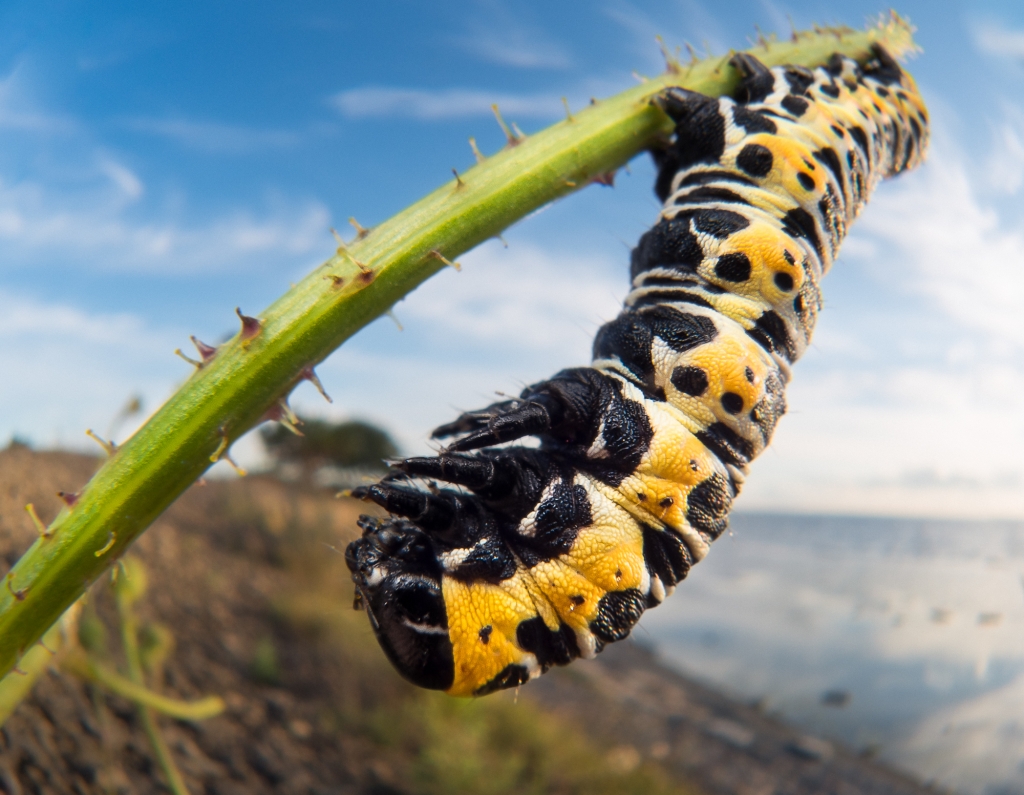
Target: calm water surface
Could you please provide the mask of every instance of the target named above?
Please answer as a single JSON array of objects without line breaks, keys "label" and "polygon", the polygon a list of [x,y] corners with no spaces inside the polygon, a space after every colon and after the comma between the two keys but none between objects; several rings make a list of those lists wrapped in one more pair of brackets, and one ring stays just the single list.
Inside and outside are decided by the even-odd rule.
[{"label": "calm water surface", "polygon": [[736,514],[729,532],[666,603],[645,615],[636,639],[652,643],[669,663],[691,675],[765,707],[792,722],[861,750],[870,750],[895,765],[963,793],[1024,795],[1024,522],[978,522]]}]

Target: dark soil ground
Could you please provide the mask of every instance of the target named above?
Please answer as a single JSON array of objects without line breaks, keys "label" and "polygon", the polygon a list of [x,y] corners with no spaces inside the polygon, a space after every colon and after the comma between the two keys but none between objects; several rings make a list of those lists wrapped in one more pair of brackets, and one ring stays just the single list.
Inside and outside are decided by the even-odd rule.
[{"label": "dark soil ground", "polygon": [[[171,632],[176,644],[154,688],[179,699],[219,694],[228,705],[224,714],[195,724],[160,718],[162,732],[191,793],[616,793],[690,793],[891,795],[929,792],[906,778],[820,740],[806,736],[661,667],[651,653],[629,641],[612,646],[595,661],[579,661],[520,689],[478,700],[458,700],[417,690],[399,679],[379,651],[363,614],[352,611],[352,587],[340,550],[356,534],[355,519],[365,506],[263,476],[194,486],[136,544],[132,552],[148,572],[148,589],[137,610],[142,620]],[[56,668],[47,674],[0,731],[0,790],[10,793],[155,793],[168,791],[133,704]],[[100,462],[91,457],[13,447],[0,452],[0,555],[10,566],[35,537],[24,504],[33,502],[46,522],[58,511],[57,490],[78,490]],[[106,577],[90,593],[91,648],[125,670],[110,585]]]}]

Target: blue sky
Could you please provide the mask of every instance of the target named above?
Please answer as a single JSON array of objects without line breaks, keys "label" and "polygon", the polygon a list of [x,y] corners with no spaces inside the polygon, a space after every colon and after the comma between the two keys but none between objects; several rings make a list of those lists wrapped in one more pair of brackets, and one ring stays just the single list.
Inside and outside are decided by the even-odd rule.
[{"label": "blue sky", "polygon": [[[139,393],[152,411],[189,372],[172,353],[194,334],[213,343],[234,330],[234,306],[256,313],[333,251],[332,225],[347,234],[349,215],[368,226],[383,220],[472,163],[469,135],[488,153],[504,143],[488,107],[494,101],[528,133],[560,118],[562,95],[575,107],[633,85],[632,71],[651,75],[661,69],[656,33],[670,46],[707,42],[716,54],[744,44],[755,29],[784,32],[818,22],[858,25],[883,8],[866,2],[487,2],[336,4],[7,2],[0,4],[0,441],[16,434],[40,446],[83,446],[86,427],[105,432],[128,397]],[[827,306],[812,350],[797,367],[789,405],[773,446],[755,465],[741,507],[855,513],[1024,516],[1024,416],[1024,311],[1024,12],[1020,4],[911,2],[897,9],[916,23],[923,53],[910,63],[935,117],[933,152],[926,167],[878,190],[825,283]],[[650,162],[640,156],[612,189],[591,187],[509,229],[506,249],[494,242],[463,258],[463,272],[445,271],[394,309],[404,331],[386,317],[353,339],[320,368],[334,406],[302,387],[292,402],[310,414],[365,417],[390,427],[408,453],[425,451],[429,428],[566,366],[586,363],[594,330],[616,313],[626,288],[628,249],[657,216]],[[258,443],[242,440],[237,452],[251,462],[259,459]]]}]

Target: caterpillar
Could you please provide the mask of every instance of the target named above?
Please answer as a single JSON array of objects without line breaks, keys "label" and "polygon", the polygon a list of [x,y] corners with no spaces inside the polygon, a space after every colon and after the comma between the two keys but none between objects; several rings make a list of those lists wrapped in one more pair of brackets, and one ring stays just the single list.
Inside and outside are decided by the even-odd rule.
[{"label": "caterpillar", "polygon": [[[792,364],[807,347],[822,303],[819,285],[851,223],[879,180],[915,167],[924,157],[928,135],[927,112],[911,77],[880,47],[865,66],[836,54],[822,68],[767,67],[746,53],[730,60],[742,77],[736,98],[712,98],[677,87],[654,99],[675,123],[674,138],[655,155],[661,215],[631,253],[631,288],[621,314],[597,332],[591,366],[564,370],[511,399],[465,414],[432,435],[455,440],[439,455],[401,460],[385,480],[352,493],[387,509],[390,518],[360,517],[363,535],[346,549],[347,564],[381,646],[401,674],[418,685],[465,697],[517,686],[553,667],[591,656],[628,635],[644,610],[662,602],[726,528],[729,509],[744,482],[748,463],[764,449],[786,407],[784,392]],[[505,445],[528,437],[537,437],[539,446]]]}]

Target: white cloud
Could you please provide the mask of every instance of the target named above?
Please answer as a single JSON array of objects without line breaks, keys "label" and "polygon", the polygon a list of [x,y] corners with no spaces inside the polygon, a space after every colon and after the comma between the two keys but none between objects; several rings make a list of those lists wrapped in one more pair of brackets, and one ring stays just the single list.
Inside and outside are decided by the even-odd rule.
[{"label": "white cloud", "polygon": [[499,0],[481,0],[470,9],[466,27],[469,33],[454,38],[455,42],[466,51],[486,61],[519,68],[537,68],[560,69],[569,65],[570,60],[564,48],[548,36],[542,28],[532,24],[525,18],[530,12],[520,4],[506,3]]},{"label": "white cloud", "polygon": [[987,156],[987,173],[989,185],[996,191],[1010,195],[1017,193],[1024,182],[1024,109],[1007,103],[1004,107],[1004,119],[996,125],[993,134],[993,144]]},{"label": "white cloud", "polygon": [[220,216],[200,225],[168,220],[152,221],[141,220],[126,210],[123,198],[138,199],[144,190],[141,180],[125,167],[105,157],[99,164],[100,180],[66,191],[29,181],[13,183],[0,178],[0,243],[5,249],[5,268],[30,265],[41,258],[64,257],[73,250],[78,264],[105,270],[121,270],[186,273],[212,269],[227,270],[243,265],[243,259],[255,254],[301,256],[328,252],[329,211],[316,201],[292,205],[273,204],[261,214],[241,210]]},{"label": "white cloud", "polygon": [[424,120],[439,120],[492,114],[491,106],[496,103],[506,116],[549,118],[563,113],[560,96],[544,94],[523,95],[494,93],[480,90],[458,89],[427,90],[390,87],[365,87],[342,91],[331,97],[330,103],[345,116],[352,118],[414,118]]},{"label": "white cloud", "polygon": [[0,79],[0,130],[36,133],[67,133],[76,129],[77,125],[73,119],[45,112],[39,109],[30,97],[25,85],[26,81],[20,66],[13,69],[7,76]]},{"label": "white cloud", "polygon": [[463,49],[486,61],[514,67],[533,69],[541,68],[561,69],[570,65],[570,58],[562,46],[548,38],[542,29],[525,23],[522,18],[523,8],[511,10],[498,3],[489,3],[486,9],[486,19],[482,18],[470,22],[468,34],[454,39]]},{"label": "white cloud", "polygon": [[984,203],[972,182],[962,155],[938,130],[930,159],[919,174],[902,180],[879,194],[858,223],[855,233],[876,239],[886,256],[878,258],[888,266],[887,282],[900,290],[929,296],[950,317],[998,342],[1024,348],[1024,313],[1020,312],[1019,297],[1024,289],[1024,229],[1000,217],[995,205]]},{"label": "white cloud", "polygon": [[627,288],[625,251],[618,261],[606,253],[585,256],[553,252],[524,242],[505,250],[498,241],[491,241],[462,258],[463,271],[443,272],[397,307],[402,317],[415,318],[430,325],[431,335],[513,350],[546,351],[564,358],[572,351],[584,357],[561,365],[588,363],[590,342],[599,325],[618,314]]},{"label": "white cloud", "polygon": [[974,40],[979,49],[989,54],[1003,57],[1018,58],[1024,59],[1024,31],[1009,29],[993,22],[985,22],[975,26],[974,33]]},{"label": "white cloud", "polygon": [[197,121],[178,118],[133,118],[123,122],[129,129],[168,138],[188,147],[210,153],[240,155],[268,149],[279,149],[296,145],[301,138],[297,133],[280,130],[270,130],[206,121]]},{"label": "white cloud", "polygon": [[[19,132],[60,134],[59,148],[47,150],[46,166],[30,169],[28,178],[0,174],[0,245],[3,249],[0,272],[49,265],[56,261],[99,270],[180,273],[228,271],[243,265],[252,268],[255,256],[305,258],[329,252],[329,211],[319,202],[269,198],[261,209],[242,208],[213,215],[198,222],[175,218],[166,208],[154,217],[141,202],[147,192],[143,178],[106,147],[96,144],[93,132],[81,124],[40,109],[21,67],[0,78],[0,132],[6,141],[20,141]],[[128,123],[141,131],[173,137],[188,145],[218,152],[238,152],[292,144],[297,138],[290,133],[181,120],[132,119]]]},{"label": "white cloud", "polygon": [[459,41],[465,49],[484,60],[515,67],[559,69],[566,68],[570,63],[568,56],[563,50],[553,43],[535,40],[531,36],[518,32],[512,36],[501,36],[493,32],[482,32],[464,38]]},{"label": "white cloud", "polygon": [[99,166],[101,171],[119,188],[126,198],[133,201],[141,198],[144,192],[144,186],[141,180],[135,173],[125,166],[108,157],[103,157],[100,161]]},{"label": "white cloud", "polygon": [[[718,11],[709,12],[699,0],[683,0],[669,6],[670,14],[653,17],[641,6],[622,0],[617,0],[605,8],[605,13],[630,35],[633,53],[644,60],[646,69],[658,72],[664,69],[664,60],[659,52],[657,38],[661,36],[669,50],[673,52],[686,41],[695,47],[701,57],[715,53],[721,54],[729,50],[730,36],[725,34]],[[684,50],[679,58],[685,62],[689,57]]]},{"label": "white cloud", "polygon": [[136,315],[91,313],[69,305],[42,302],[22,294],[0,291],[0,397],[0,405],[6,407],[0,419],[0,444],[12,435],[28,436],[34,443],[94,451],[96,446],[83,435],[90,426],[103,435],[129,396],[142,395],[146,406],[156,407],[167,397],[175,382],[187,375],[187,366],[172,355],[173,348],[187,337],[183,332],[152,328]]},{"label": "white cloud", "polygon": [[127,314],[90,314],[72,306],[57,304],[47,304],[7,292],[0,292],[0,335],[10,344],[24,345],[28,338],[56,340],[75,339],[85,343],[106,345],[145,346],[154,340],[147,338],[142,320],[135,316]]}]

